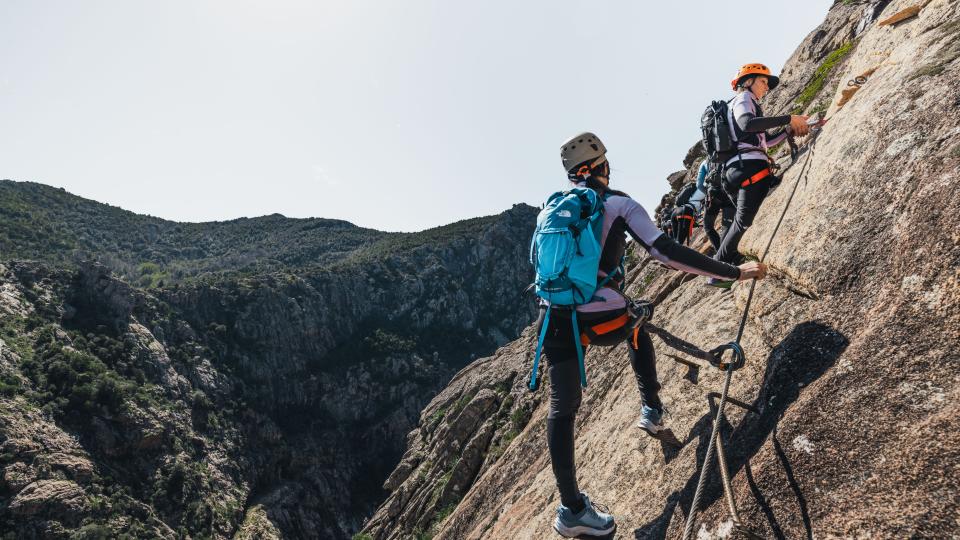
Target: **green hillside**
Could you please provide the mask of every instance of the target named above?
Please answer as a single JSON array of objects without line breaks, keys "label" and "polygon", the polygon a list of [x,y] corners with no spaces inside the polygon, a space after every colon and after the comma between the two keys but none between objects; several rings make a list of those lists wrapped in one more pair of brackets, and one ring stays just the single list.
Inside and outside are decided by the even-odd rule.
[{"label": "green hillside", "polygon": [[495,221],[496,216],[474,218],[415,233],[390,233],[359,227],[345,221],[319,218],[294,219],[277,214],[219,222],[181,223],[138,214],[71,194],[64,190],[36,183],[0,180],[0,260],[33,260],[63,265],[85,260],[98,261],[129,281],[143,287],[161,286],[205,273],[238,271],[255,273],[311,267],[340,266],[369,262],[424,245],[435,245],[476,233]]}]

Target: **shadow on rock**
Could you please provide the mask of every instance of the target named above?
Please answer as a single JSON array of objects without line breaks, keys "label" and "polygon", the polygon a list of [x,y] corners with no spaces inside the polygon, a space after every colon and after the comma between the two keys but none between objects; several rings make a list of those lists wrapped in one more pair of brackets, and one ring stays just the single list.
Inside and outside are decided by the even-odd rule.
[{"label": "shadow on rock", "polygon": [[578,540],[614,540],[616,537],[616,530],[612,531],[614,532],[604,536],[596,536],[586,535],[586,534],[575,537]]},{"label": "shadow on rock", "polygon": [[[833,328],[817,322],[806,322],[797,326],[772,350],[767,359],[767,367],[759,394],[751,406],[760,413],[749,412],[731,435],[724,435],[728,463],[733,477],[746,465],[747,481],[776,538],[785,538],[782,529],[753,479],[748,460],[758,452],[767,437],[773,434],[774,449],[796,495],[808,537],[812,531],[805,498],[794,478],[792,468],[776,437],[775,427],[785,411],[799,396],[802,390],[823,375],[837,360],[849,343],[848,339]],[[674,511],[679,504],[684,516],[688,515],[709,441],[714,412],[708,412],[695,423],[688,441],[698,437],[697,460],[698,468],[681,489],[672,493],[660,515],[633,532],[636,539],[665,539]],[[723,496],[715,462],[698,506],[698,512],[710,506]],[[721,426],[721,434],[729,434],[731,427],[725,420]]]},{"label": "shadow on rock", "polygon": [[658,440],[661,446],[665,462],[668,463],[674,459],[679,453],[683,446],[683,444],[676,436],[672,430],[668,428],[663,430],[657,437]]}]

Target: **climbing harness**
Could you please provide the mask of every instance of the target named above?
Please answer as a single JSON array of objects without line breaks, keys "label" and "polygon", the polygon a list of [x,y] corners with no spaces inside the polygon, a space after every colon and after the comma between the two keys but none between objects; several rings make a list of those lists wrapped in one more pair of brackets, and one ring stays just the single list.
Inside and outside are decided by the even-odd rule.
[{"label": "climbing harness", "polygon": [[[719,431],[723,421],[725,405],[729,400],[728,393],[734,371],[745,364],[745,356],[740,345],[748,318],[757,280],[753,279],[751,283],[746,303],[735,340],[710,352],[721,358],[727,351],[731,352],[732,360],[726,364],[726,374],[715,416],[706,455],[703,462],[699,478],[690,508],[682,538],[686,540],[690,539],[695,525],[697,509],[709,472],[715,448],[716,449],[724,495],[735,530],[752,538],[763,538],[742,525],[735,500],[725,453]],[[810,153],[803,165],[788,199],[759,260],[761,262],[765,259],[801,182],[809,172],[809,166],[814,154],[814,145],[821,130],[816,130],[809,143]]]},{"label": "climbing harness", "polygon": [[771,174],[770,168],[765,168],[757,173],[741,182],[740,187],[746,187],[756,183],[765,178]]},{"label": "climbing harness", "polygon": [[645,300],[638,299],[629,301],[627,307],[627,311],[631,319],[628,328],[635,328],[639,325],[647,323],[652,317],[654,308],[653,303]]},{"label": "climbing harness", "polygon": [[626,312],[616,318],[593,326],[585,327],[581,329],[580,337],[582,345],[587,346],[598,337],[622,328],[630,324],[630,315]]}]

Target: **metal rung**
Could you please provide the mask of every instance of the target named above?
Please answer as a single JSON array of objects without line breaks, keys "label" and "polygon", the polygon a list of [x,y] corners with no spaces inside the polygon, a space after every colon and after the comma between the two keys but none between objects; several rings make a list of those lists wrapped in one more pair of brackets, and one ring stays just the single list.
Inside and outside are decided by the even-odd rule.
[{"label": "metal rung", "polygon": [[694,360],[688,359],[673,355],[667,354],[666,356],[672,360],[687,367],[688,368],[687,372],[683,377],[694,384],[698,384],[698,376],[700,368],[710,368],[709,364],[699,362]]},{"label": "metal rung", "polygon": [[[750,412],[752,412],[758,415],[761,414],[760,410],[754,406],[750,404],[728,396],[726,400],[727,403],[735,405]],[[717,392],[710,392],[707,396],[712,409],[717,408],[713,400],[720,398],[721,394]]]}]

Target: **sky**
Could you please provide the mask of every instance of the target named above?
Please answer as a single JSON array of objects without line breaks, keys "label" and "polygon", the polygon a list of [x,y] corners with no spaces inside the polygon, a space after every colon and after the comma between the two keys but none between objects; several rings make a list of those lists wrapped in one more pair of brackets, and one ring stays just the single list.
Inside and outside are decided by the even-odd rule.
[{"label": "sky", "polygon": [[777,72],[804,37],[822,21],[833,0],[772,0],[743,9],[738,2],[601,0],[460,1],[452,0],[263,0],[59,0],[0,0],[0,178],[45,183],[91,199],[170,220],[198,222],[273,214],[344,219],[361,226],[390,231],[414,231],[502,211],[521,201],[538,207],[549,194],[568,185],[558,154],[562,141],[582,131],[594,131],[608,147],[613,187],[628,192],[651,212],[667,188],[666,175],[681,168],[686,150],[699,139],[699,117],[709,101],[732,95],[729,82],[741,64],[761,61]]}]

